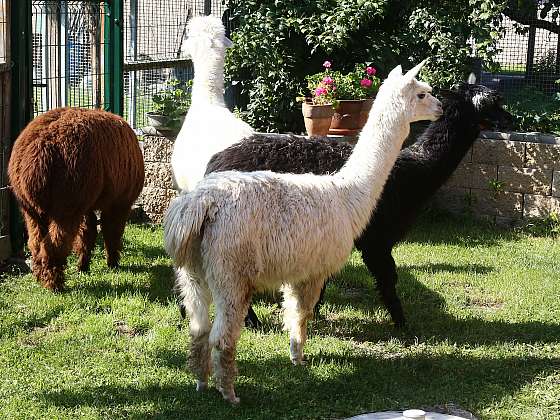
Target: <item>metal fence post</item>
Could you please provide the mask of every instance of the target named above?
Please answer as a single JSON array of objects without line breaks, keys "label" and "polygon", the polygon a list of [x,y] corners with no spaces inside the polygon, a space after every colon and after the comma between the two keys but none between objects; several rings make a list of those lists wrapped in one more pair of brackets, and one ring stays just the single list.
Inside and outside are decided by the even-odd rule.
[{"label": "metal fence post", "polygon": [[[13,1],[10,10],[10,17],[11,59],[13,64],[12,73],[12,84],[11,119],[11,138],[12,144],[22,130],[32,118],[32,9],[30,1],[17,2]],[[16,254],[23,252],[25,230],[22,218],[14,197],[10,201],[10,234],[12,251]]]},{"label": "metal fence post", "polygon": [[105,89],[105,109],[109,111],[122,116],[124,109],[123,99],[124,95],[123,76],[124,50],[123,45],[123,30],[124,24],[123,20],[124,16],[123,0],[112,0],[107,2],[108,12],[105,18],[104,37],[104,57],[105,67],[104,71],[105,79],[104,83]]}]

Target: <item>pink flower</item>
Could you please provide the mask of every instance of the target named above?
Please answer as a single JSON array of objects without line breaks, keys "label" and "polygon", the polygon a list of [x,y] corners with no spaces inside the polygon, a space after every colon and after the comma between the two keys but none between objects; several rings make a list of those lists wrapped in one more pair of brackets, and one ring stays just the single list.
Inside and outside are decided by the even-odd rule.
[{"label": "pink flower", "polygon": [[329,76],[325,76],[323,80],[321,81],[325,84],[328,85],[332,85],[334,82],[334,80]]},{"label": "pink flower", "polygon": [[365,88],[369,88],[372,84],[372,81],[364,78],[360,81],[360,85]]},{"label": "pink flower", "polygon": [[323,63],[323,67],[327,68],[327,69],[331,68],[331,63],[330,61],[326,61]]},{"label": "pink flower", "polygon": [[376,69],[373,67],[370,66],[366,67],[366,73],[369,75],[375,75],[376,73]]},{"label": "pink flower", "polygon": [[327,91],[324,87],[320,86],[316,88],[314,92],[315,94],[315,96],[320,96],[327,93]]}]

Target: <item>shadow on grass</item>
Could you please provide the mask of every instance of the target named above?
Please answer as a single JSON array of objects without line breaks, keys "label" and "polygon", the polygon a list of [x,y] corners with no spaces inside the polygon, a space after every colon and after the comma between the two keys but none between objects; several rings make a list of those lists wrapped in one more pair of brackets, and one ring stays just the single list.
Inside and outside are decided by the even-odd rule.
[{"label": "shadow on grass", "polygon": [[34,312],[30,318],[10,323],[0,324],[0,337],[3,338],[12,335],[13,331],[18,331],[22,330],[28,333],[41,328],[48,326],[52,320],[58,318],[60,314],[64,312],[64,308],[62,304],[50,309],[45,314],[35,314]]},{"label": "shadow on grass", "polygon": [[[135,418],[153,417],[164,418],[309,418],[337,418],[371,411],[431,406],[445,402],[453,402],[474,413],[513,395],[536,378],[551,374],[560,367],[560,358],[539,358],[528,356],[485,357],[417,354],[388,359],[369,357],[341,357],[324,354],[310,354],[310,365],[319,364],[325,368],[292,367],[287,357],[260,358],[254,361],[241,361],[239,365],[240,377],[235,388],[241,399],[241,406],[229,406],[213,387],[203,393],[196,393],[193,377],[185,375],[164,384],[153,381],[145,385],[105,385],[57,390],[38,395],[47,405],[75,409],[88,407],[117,416],[124,415]],[[173,368],[177,368],[174,357],[169,364]],[[329,369],[329,374],[324,374],[324,368]],[[161,354],[162,359],[168,354]]]},{"label": "shadow on grass", "polygon": [[[389,340],[392,336],[407,341],[449,341],[453,343],[474,345],[508,343],[557,343],[560,339],[560,325],[535,321],[516,323],[497,320],[491,321],[479,318],[458,319],[445,311],[445,300],[439,293],[435,292],[416,279],[412,272],[419,266],[402,266],[398,268],[399,281],[398,290],[408,324],[404,330],[395,329],[387,313],[387,322],[373,324],[367,319],[362,320],[352,315],[345,317],[343,309],[349,306],[366,312],[378,309],[386,310],[379,298],[368,270],[363,266],[354,266],[348,265],[342,274],[356,279],[366,275],[369,280],[360,286],[360,281],[353,283],[352,293],[348,294],[343,281],[329,282],[324,302],[331,307],[331,311],[340,314],[334,319],[318,318],[310,329],[312,333],[350,338],[359,342]],[[471,271],[486,273],[493,271],[492,267],[474,265],[428,264],[429,270],[454,272]]]},{"label": "shadow on grass", "polygon": [[420,215],[412,230],[406,236],[405,241],[419,243],[456,245],[470,247],[490,247],[495,246],[504,241],[509,241],[514,240],[520,237],[520,233],[511,229],[498,227],[488,222],[481,221],[465,215],[460,217],[441,211],[429,210]]},{"label": "shadow on grass", "polygon": [[[119,296],[123,295],[140,294],[147,295],[150,301],[161,303],[165,303],[173,294],[172,290],[174,283],[173,269],[170,263],[158,262],[168,257],[162,245],[154,245],[132,241],[125,235],[123,239],[123,248],[120,265],[113,270],[106,267],[102,234],[97,236],[96,250],[92,259],[102,259],[102,272],[94,274],[90,271],[90,275],[98,277],[92,282],[84,283],[77,283],[76,288],[67,289],[68,293],[75,290],[88,294],[97,299],[104,297],[108,294]],[[104,272],[120,273],[143,274],[147,273],[149,277],[149,284],[130,281],[124,282],[115,282],[103,278]],[[143,229],[154,231],[159,228],[146,225]]]},{"label": "shadow on grass", "polygon": [[95,280],[95,282],[86,284],[80,284],[76,286],[79,291],[90,295],[94,298],[99,299],[109,294],[120,296],[125,295],[139,294],[147,295],[149,300],[153,302],[165,303],[174,295],[172,290],[174,283],[173,267],[165,264],[156,264],[144,266],[122,266],[116,269],[115,272],[121,271],[133,273],[149,273],[149,284],[140,284],[131,282],[114,284],[116,283],[100,278]]},{"label": "shadow on grass", "polygon": [[493,267],[476,263],[466,264],[433,263],[425,263],[427,264],[415,265],[410,265],[400,266],[402,269],[435,272],[463,273],[486,274],[490,273],[496,270]]}]

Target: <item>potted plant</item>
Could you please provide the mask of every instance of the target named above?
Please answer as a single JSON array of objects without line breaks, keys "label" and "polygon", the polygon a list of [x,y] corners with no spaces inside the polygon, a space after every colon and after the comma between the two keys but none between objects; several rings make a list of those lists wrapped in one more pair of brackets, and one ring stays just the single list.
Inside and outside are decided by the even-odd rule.
[{"label": "potted plant", "polygon": [[334,78],[337,83],[337,106],[333,116],[329,134],[348,135],[356,135],[364,126],[373,103],[373,99],[378,90],[381,83],[380,79],[376,76],[377,70],[372,66],[367,66],[364,64],[358,64],[352,72],[345,74],[334,72]]},{"label": "potted plant", "polygon": [[[307,76],[307,86],[311,94],[311,98],[306,98],[307,107],[302,107],[308,133],[312,135],[307,128],[309,124],[321,124],[321,135],[331,134],[346,135],[356,135],[366,123],[375,95],[382,81],[376,76],[377,71],[375,67],[362,64],[357,64],[352,72],[346,74],[331,70],[332,64],[329,60],[322,64],[324,68],[322,72]],[[310,108],[311,106],[320,104],[331,104],[334,108],[329,129],[325,134],[324,130],[330,111],[326,106],[322,110]],[[314,122],[318,118],[322,118],[321,122]],[[310,117],[314,114],[321,114],[317,117]]]},{"label": "potted plant", "polygon": [[183,85],[179,80],[171,79],[166,82],[164,90],[157,93],[152,96],[153,107],[153,111],[146,113],[149,125],[162,132],[170,132],[176,134],[179,130],[184,120],[187,111],[191,103],[191,94],[190,89],[192,85],[192,80]]},{"label": "potted plant", "polygon": [[307,77],[308,89],[311,95],[310,97],[301,97],[297,99],[303,101],[302,108],[306,130],[309,136],[326,136],[329,131],[336,101],[335,97],[336,91],[336,86],[333,79],[329,74],[330,62],[324,62],[325,71]]}]

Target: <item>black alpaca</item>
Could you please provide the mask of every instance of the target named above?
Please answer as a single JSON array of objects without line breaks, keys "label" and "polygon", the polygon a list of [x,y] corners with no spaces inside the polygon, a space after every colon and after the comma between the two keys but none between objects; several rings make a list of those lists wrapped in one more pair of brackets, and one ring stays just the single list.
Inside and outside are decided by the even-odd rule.
[{"label": "black alpaca", "polygon": [[[397,328],[405,325],[405,319],[401,303],[396,293],[397,274],[394,260],[391,253],[395,244],[403,239],[423,207],[454,171],[479,134],[481,127],[489,128],[497,124],[503,127],[511,125],[511,115],[501,108],[501,99],[497,92],[480,85],[464,84],[451,91],[442,91],[444,114],[438,121],[432,123],[414,144],[402,150],[388,179],[381,197],[368,226],[354,245],[362,252],[363,261],[377,281],[377,289]],[[206,173],[229,170],[251,171],[266,170],[281,172],[326,174],[338,171],[352,152],[352,145],[324,139],[303,139],[295,136],[286,138],[269,135],[255,135],[214,155],[208,164]],[[258,319],[250,307],[247,324],[258,325]]]}]

